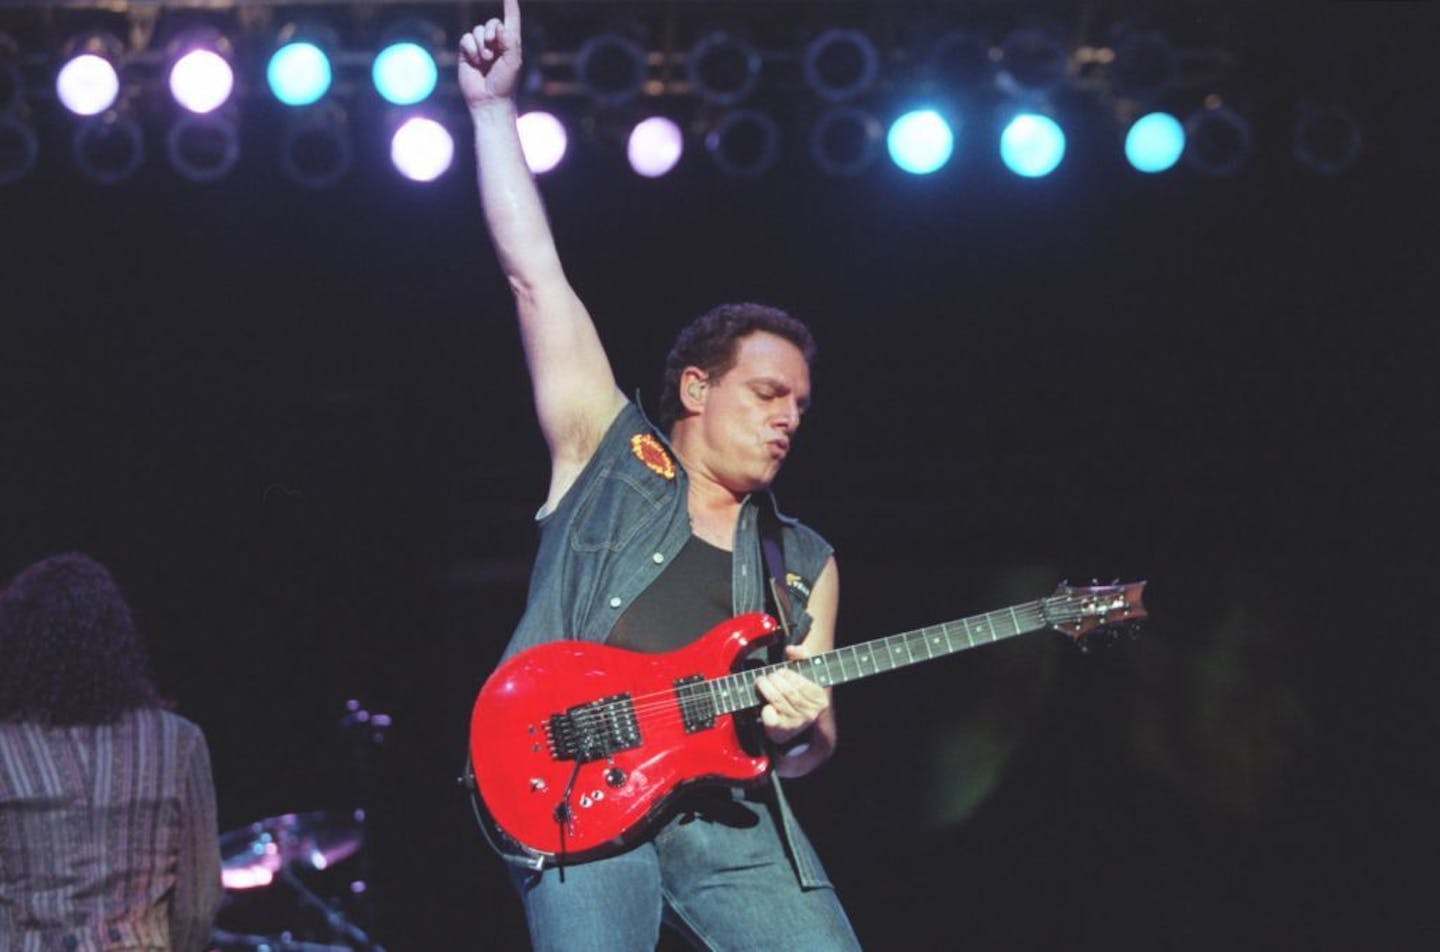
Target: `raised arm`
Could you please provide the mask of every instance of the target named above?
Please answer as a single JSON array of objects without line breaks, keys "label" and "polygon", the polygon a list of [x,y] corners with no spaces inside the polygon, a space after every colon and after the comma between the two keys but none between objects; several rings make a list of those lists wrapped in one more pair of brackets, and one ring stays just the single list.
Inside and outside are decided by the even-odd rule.
[{"label": "raised arm", "polygon": [[531,378],[537,415],[551,455],[552,470],[547,509],[555,504],[574,481],[624,402],[590,315],[565,276],[537,188],[525,161],[516,125],[517,113],[514,98],[521,67],[521,20],[518,0],[504,0],[503,20],[493,19],[460,38],[459,83],[474,125],[480,197],[484,215],[501,266],[515,295],[522,341]]}]

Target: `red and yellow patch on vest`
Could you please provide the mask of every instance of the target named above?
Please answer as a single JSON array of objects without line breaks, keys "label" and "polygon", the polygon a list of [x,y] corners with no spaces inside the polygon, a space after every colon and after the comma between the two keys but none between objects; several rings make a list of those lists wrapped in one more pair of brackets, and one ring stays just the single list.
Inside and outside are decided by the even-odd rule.
[{"label": "red and yellow patch on vest", "polygon": [[648,469],[667,480],[675,479],[675,470],[673,462],[659,441],[652,434],[642,433],[631,436],[631,451]]}]

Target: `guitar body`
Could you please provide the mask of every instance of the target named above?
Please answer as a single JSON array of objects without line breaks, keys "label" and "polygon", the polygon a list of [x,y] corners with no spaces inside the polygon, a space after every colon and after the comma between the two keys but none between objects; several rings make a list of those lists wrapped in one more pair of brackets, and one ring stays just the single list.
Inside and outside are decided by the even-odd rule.
[{"label": "guitar body", "polygon": [[745,751],[731,714],[715,714],[684,689],[734,672],[746,654],[777,637],[777,624],[765,614],[749,614],[727,620],[684,649],[664,654],[644,654],[582,641],[558,641],[534,647],[513,657],[495,671],[479,693],[471,716],[470,751],[476,789],[495,827],[528,849],[565,862],[583,861],[623,850],[642,837],[676,792],[693,783],[754,783],[769,771],[770,758]]}]

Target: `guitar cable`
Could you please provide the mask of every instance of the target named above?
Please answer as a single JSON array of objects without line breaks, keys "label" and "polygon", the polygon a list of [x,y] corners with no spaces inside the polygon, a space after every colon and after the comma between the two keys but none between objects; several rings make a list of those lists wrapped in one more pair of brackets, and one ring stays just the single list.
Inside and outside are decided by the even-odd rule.
[{"label": "guitar cable", "polygon": [[574,768],[560,799],[554,811],[553,815],[559,827],[559,849],[556,861],[556,866],[561,884],[565,881],[565,863],[567,854],[566,839],[566,826],[574,814],[570,805],[570,801],[581,764],[577,757]]}]

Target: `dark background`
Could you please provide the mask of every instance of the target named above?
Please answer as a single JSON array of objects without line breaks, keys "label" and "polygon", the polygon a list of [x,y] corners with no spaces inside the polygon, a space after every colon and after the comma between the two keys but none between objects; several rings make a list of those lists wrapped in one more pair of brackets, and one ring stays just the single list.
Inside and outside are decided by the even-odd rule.
[{"label": "dark background", "polygon": [[[840,689],[838,759],[790,789],[867,947],[1020,948],[1406,947],[1427,933],[1434,873],[1430,620],[1421,597],[1431,583],[1437,176],[1433,65],[1437,17],[1428,4],[1350,4],[1225,22],[1243,52],[1257,132],[1256,154],[1236,177],[1215,180],[1183,168],[1153,179],[1126,170],[1105,123],[1078,124],[1066,163],[1050,179],[1023,182],[998,169],[976,135],[942,174],[915,180],[881,164],[856,180],[823,180],[797,155],[757,183],[722,179],[697,155],[664,181],[637,181],[612,153],[582,149],[543,186],[569,276],[594,313],[622,384],[653,399],[668,340],[685,319],[721,300],[758,299],[786,305],[816,328],[815,405],[778,489],[786,507],[834,541],[843,575],[840,641],[849,643],[1040,597],[1062,579],[1148,578],[1152,621],[1142,638],[1088,653],[1043,634]],[[132,600],[165,692],[207,731],[225,830],[277,813],[350,807],[367,796],[339,721],[350,698],[395,720],[374,758],[369,891],[377,936],[393,949],[524,947],[520,910],[457,790],[470,704],[522,608],[533,513],[547,481],[508,298],[479,219],[469,156],[437,187],[404,184],[366,147],[343,186],[317,194],[282,179],[262,138],[221,184],[191,186],[154,155],[133,181],[107,189],[81,180],[51,129],[35,172],[0,193],[0,576],[53,552],[80,548],[109,564]],[[1367,149],[1354,169],[1330,179],[1301,168],[1289,153],[1290,94],[1310,77],[1349,98],[1367,126]],[[275,890],[239,898],[221,914],[232,929],[321,934]],[[312,881],[330,891],[361,875],[355,860]]]}]

